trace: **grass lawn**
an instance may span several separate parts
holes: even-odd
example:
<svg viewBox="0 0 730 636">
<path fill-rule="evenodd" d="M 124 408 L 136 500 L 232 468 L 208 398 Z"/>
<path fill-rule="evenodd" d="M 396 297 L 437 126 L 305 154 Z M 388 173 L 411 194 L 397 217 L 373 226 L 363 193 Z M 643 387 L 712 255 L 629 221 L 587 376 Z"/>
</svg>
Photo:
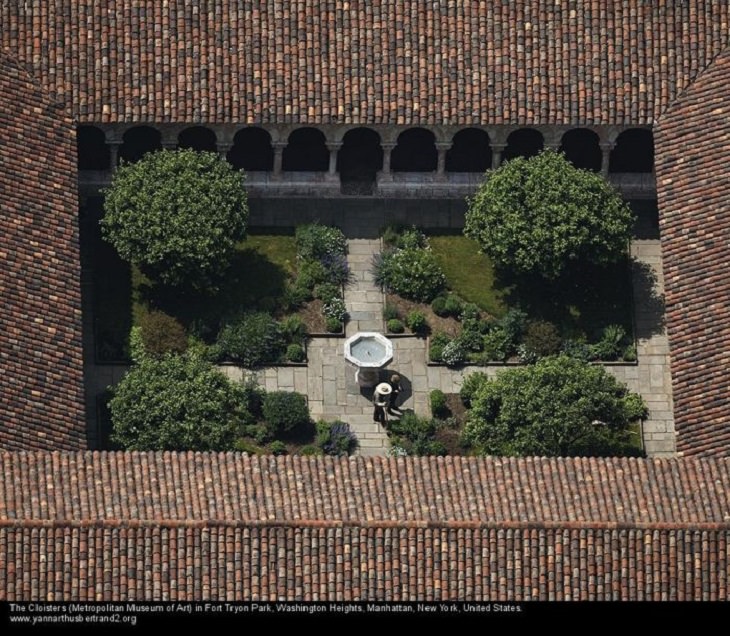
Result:
<svg viewBox="0 0 730 636">
<path fill-rule="evenodd" d="M 497 273 L 488 257 L 479 253 L 477 243 L 461 235 L 436 234 L 429 236 L 430 244 L 446 275 L 449 288 L 467 301 L 473 302 L 495 317 L 501 317 L 510 307 L 520 307 L 532 319 L 549 320 L 557 325 L 563 337 L 596 341 L 604 327 L 611 324 L 621 324 L 628 334 L 632 334 L 632 288 L 628 257 L 617 263 L 606 266 L 583 265 L 554 283 L 548 283 L 537 277 L 520 279 Z"/>
<path fill-rule="evenodd" d="M 431 235 L 429 240 L 433 253 L 437 258 L 447 278 L 447 286 L 466 300 L 475 304 L 495 317 L 500 318 L 508 309 L 503 298 L 503 291 L 497 288 L 493 266 L 489 258 L 479 252 L 477 243 L 462 235 Z"/>
</svg>

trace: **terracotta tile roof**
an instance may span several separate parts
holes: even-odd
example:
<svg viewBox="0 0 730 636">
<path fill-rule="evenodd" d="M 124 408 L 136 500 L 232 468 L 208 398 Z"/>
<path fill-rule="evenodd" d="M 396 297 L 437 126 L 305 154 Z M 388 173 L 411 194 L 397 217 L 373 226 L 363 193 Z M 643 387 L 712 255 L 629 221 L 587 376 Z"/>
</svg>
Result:
<svg viewBox="0 0 730 636">
<path fill-rule="evenodd" d="M 353 459 L 249 457 L 236 454 L 150 453 L 0 453 L 0 545 L 0 598 L 54 600 L 197 599 L 394 600 L 437 599 L 728 599 L 730 556 L 730 459 L 647 460 L 448 458 Z"/>
<path fill-rule="evenodd" d="M 31 0 L 1 3 L 1 44 L 15 51 L 43 81 L 71 103 L 75 116 L 87 122 L 272 122 L 420 124 L 519 123 L 551 124 L 650 123 L 727 44 L 730 7 L 726 1 L 646 2 L 642 0 L 523 0 L 485 3 L 477 0 L 421 2 L 390 0 L 339 2 L 332 0 L 215 0 L 202 4 L 188 0 Z"/>
<path fill-rule="evenodd" d="M 396 526 L 334 527 L 227 525 L 119 526 L 0 526 L 0 551 L 7 567 L 0 568 L 0 598 L 7 600 L 94 600 L 98 601 L 161 600 L 331 601 L 528 600 L 729 600 L 730 534 L 727 529 L 505 528 L 420 528 Z"/>
<path fill-rule="evenodd" d="M 163 520 L 300 522 L 304 521 L 393 522 L 567 523 L 664 524 L 730 523 L 730 460 L 646 460 L 619 458 L 429 458 L 340 460 L 329 458 L 254 456 L 236 454 L 178 453 L 88 452 L 84 453 L 0 453 L 0 473 L 9 477 L 0 486 L 0 519 L 67 520 Z"/>
<path fill-rule="evenodd" d="M 677 449 L 686 455 L 697 454 L 730 455 L 730 189 L 727 184 L 730 162 L 730 104 L 727 97 L 730 87 L 730 51 L 726 51 L 716 59 L 660 119 L 656 134 L 657 148 L 656 167 L 666 288 L 666 315 L 671 353 Z"/>
<path fill-rule="evenodd" d="M 79 449 L 85 447 L 81 345 L 80 277 L 77 226 L 78 214 L 75 133 L 62 105 L 49 98 L 16 62 L 0 50 L 0 259 L 2 266 L 0 273 L 0 447 L 11 449 Z"/>
</svg>

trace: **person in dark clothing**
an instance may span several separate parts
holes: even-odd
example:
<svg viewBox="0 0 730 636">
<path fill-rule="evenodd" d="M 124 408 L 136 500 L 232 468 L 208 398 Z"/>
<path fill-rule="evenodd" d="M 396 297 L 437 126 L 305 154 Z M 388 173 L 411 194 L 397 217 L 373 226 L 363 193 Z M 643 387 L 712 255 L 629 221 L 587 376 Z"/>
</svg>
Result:
<svg viewBox="0 0 730 636">
<path fill-rule="evenodd" d="M 394 414 L 400 414 L 400 410 L 397 406 L 397 402 L 399 395 L 402 390 L 401 379 L 398 374 L 393 374 L 389 380 L 389 384 L 391 388 L 391 392 L 389 398 L 388 412 Z"/>
</svg>

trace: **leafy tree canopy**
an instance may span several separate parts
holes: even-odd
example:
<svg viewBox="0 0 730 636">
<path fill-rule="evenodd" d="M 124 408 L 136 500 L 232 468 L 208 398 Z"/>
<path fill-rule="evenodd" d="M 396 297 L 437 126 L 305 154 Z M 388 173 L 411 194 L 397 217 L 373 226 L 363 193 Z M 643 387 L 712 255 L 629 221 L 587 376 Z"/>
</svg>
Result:
<svg viewBox="0 0 730 636">
<path fill-rule="evenodd" d="M 600 264 L 614 262 L 624 254 L 631 235 L 633 220 L 632 212 L 611 185 L 599 174 L 574 168 L 561 154 L 548 150 L 528 159 L 518 157 L 506 163 L 490 174 L 469 202 L 464 233 L 476 241 L 497 266 L 520 274 L 538 274 L 547 279 L 556 279 L 569 264 L 582 261 Z"/>
<path fill-rule="evenodd" d="M 136 163 L 123 165 L 116 171 L 111 185 L 105 194 L 105 215 L 101 222 L 103 236 L 114 245 L 121 257 L 139 266 L 144 273 L 154 280 L 174 286 L 200 288 L 212 285 L 228 266 L 237 242 L 244 238 L 248 219 L 247 199 L 243 173 L 235 170 L 215 153 L 190 150 L 150 152 Z"/>
<path fill-rule="evenodd" d="M 183 354 L 165 354 L 161 356 L 138 354 L 134 365 L 118 385 L 114 386 L 110 407 L 113 429 L 113 440 L 127 450 L 185 450 L 216 451 L 231 450 L 243 424 L 250 423 L 253 419 L 247 409 L 248 401 L 245 386 L 235 384 L 205 360 L 199 351 L 190 349 Z"/>
<path fill-rule="evenodd" d="M 477 379 L 477 386 L 471 397 L 471 406 L 465 431 L 465 439 L 486 454 L 518 456 L 586 456 L 637 455 L 637 450 L 632 445 L 628 424 L 647 415 L 646 407 L 640 396 L 630 392 L 601 366 L 593 365 L 562 355 L 542 359 L 533 365 L 503 371 L 491 380 L 484 376 Z"/>
</svg>

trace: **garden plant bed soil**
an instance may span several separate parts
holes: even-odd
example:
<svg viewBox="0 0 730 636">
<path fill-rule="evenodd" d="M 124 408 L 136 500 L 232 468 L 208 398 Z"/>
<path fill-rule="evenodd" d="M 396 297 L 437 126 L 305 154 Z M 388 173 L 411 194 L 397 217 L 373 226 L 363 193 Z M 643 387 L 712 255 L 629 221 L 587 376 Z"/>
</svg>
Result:
<svg viewBox="0 0 730 636">
<path fill-rule="evenodd" d="M 467 410 L 464 405 L 459 394 L 453 393 L 445 393 L 448 408 L 450 413 L 449 418 L 450 422 L 441 421 L 436 431 L 435 440 L 442 443 L 447 450 L 448 455 L 467 455 L 471 454 L 469 450 L 463 447 L 461 443 L 461 438 L 466 419 Z"/>
<path fill-rule="evenodd" d="M 318 299 L 307 302 L 298 310 L 297 314 L 304 321 L 308 334 L 320 334 L 326 332 L 325 319 L 322 313 L 322 301 Z"/>
<path fill-rule="evenodd" d="M 419 310 L 425 315 L 429 328 L 429 333 L 443 332 L 453 337 L 459 333 L 460 329 L 460 325 L 458 321 L 451 317 L 441 317 L 435 314 L 431 308 L 430 304 L 419 303 L 414 301 L 408 300 L 396 295 L 390 294 L 386 294 L 386 304 L 397 309 L 400 319 L 404 321 L 407 315 L 414 310 Z"/>
</svg>

